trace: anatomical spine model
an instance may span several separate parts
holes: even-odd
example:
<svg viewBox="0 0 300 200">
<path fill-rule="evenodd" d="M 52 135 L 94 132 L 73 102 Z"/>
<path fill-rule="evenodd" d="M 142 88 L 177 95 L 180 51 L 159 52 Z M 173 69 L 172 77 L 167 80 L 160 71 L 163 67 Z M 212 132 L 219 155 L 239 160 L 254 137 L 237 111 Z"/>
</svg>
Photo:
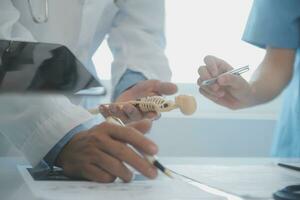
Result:
<svg viewBox="0 0 300 200">
<path fill-rule="evenodd" d="M 194 113 L 196 111 L 197 107 L 196 101 L 194 97 L 192 96 L 184 95 L 180 95 L 175 97 L 175 101 L 167 100 L 160 96 L 153 96 L 145 97 L 132 101 L 117 103 L 112 103 L 116 105 L 122 106 L 129 103 L 137 107 L 143 112 L 149 112 L 153 111 L 159 113 L 164 112 L 168 112 L 175 109 L 179 108 L 182 113 L 186 115 L 190 115 Z M 99 112 L 98 108 L 96 109 L 88 110 L 93 114 L 98 114 Z M 109 104 L 104 104 L 107 105 L 111 105 Z"/>
</svg>

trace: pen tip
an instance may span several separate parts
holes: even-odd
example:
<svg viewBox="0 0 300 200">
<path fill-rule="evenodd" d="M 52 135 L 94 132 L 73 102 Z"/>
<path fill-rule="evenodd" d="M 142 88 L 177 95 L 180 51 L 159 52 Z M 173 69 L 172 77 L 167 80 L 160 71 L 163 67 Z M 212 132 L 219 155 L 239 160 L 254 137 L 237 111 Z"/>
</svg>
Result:
<svg viewBox="0 0 300 200">
<path fill-rule="evenodd" d="M 172 175 L 171 171 L 167 169 L 164 171 L 164 174 L 168 176 L 169 178 L 173 179 L 174 177 Z"/>
</svg>

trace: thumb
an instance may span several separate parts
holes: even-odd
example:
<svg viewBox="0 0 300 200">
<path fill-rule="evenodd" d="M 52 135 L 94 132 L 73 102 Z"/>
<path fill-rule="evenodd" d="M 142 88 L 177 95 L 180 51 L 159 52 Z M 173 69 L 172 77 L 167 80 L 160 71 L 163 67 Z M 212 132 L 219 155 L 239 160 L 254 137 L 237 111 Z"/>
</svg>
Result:
<svg viewBox="0 0 300 200">
<path fill-rule="evenodd" d="M 231 73 L 227 73 L 225 74 L 220 76 L 217 80 L 218 84 L 221 86 L 228 86 L 232 88 L 233 89 L 239 89 L 243 88 L 243 85 L 244 87 L 245 83 L 247 83 L 245 79 L 244 80 L 241 76 L 230 74 Z"/>
<path fill-rule="evenodd" d="M 219 60 L 218 58 L 214 56 L 208 55 L 209 56 L 205 56 L 204 61 L 205 65 L 207 66 L 207 70 L 210 74 L 210 75 L 214 77 L 218 76 L 218 74 L 220 74 L 217 63 L 220 62 L 217 60 Z"/>
<path fill-rule="evenodd" d="M 171 95 L 176 93 L 178 89 L 176 85 L 176 84 L 169 82 L 162 82 L 158 81 L 155 86 L 154 91 L 158 93 L 160 95 Z"/>
<path fill-rule="evenodd" d="M 204 63 L 206 64 L 208 72 L 214 77 L 218 76 L 218 75 L 233 69 L 227 62 L 219 58 L 214 56 L 209 55 L 204 58 Z"/>
<path fill-rule="evenodd" d="M 133 122 L 128 124 L 128 126 L 136 129 L 142 133 L 144 134 L 150 131 L 150 130 L 152 126 L 152 121 L 148 119 L 144 119 L 139 121 Z"/>
</svg>

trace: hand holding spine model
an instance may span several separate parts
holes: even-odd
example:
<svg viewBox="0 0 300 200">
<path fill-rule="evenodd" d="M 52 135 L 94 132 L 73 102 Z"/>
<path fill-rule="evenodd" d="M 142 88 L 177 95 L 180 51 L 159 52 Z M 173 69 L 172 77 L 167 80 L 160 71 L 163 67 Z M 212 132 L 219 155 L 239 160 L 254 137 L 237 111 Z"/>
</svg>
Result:
<svg viewBox="0 0 300 200">
<path fill-rule="evenodd" d="M 197 106 L 195 98 L 192 96 L 184 95 L 180 95 L 175 97 L 175 102 L 170 100 L 166 100 L 162 97 L 160 96 L 153 96 L 145 97 L 132 101 L 117 103 L 113 103 L 120 106 L 121 106 L 128 103 L 138 107 L 142 112 L 149 112 L 153 111 L 158 113 L 162 112 L 166 112 L 179 108 L 182 113 L 186 115 L 190 115 L 194 113 L 196 110 Z M 89 110 L 93 114 L 98 114 L 99 112 L 98 108 L 96 109 Z M 104 104 L 107 105 L 111 105 L 109 104 Z"/>
</svg>

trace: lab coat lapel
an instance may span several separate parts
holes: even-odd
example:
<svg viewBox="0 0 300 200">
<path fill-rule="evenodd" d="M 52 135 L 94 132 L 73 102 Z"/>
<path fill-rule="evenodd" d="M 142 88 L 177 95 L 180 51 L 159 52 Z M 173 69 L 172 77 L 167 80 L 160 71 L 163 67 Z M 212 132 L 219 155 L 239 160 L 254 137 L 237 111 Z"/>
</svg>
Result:
<svg viewBox="0 0 300 200">
<path fill-rule="evenodd" d="M 32 41 L 34 40 L 32 34 L 21 24 L 18 21 L 20 17 L 19 11 L 15 8 L 11 1 L 12 0 L 1 0 L 0 3 L 0 38 L 3 39 L 19 40 L 21 39 L 25 41 Z"/>
<path fill-rule="evenodd" d="M 105 36 L 109 31 L 111 27 L 112 21 L 115 15 L 117 8 L 113 0 L 85 0 L 84 2 L 81 25 L 81 29 L 78 46 L 75 50 L 75 54 L 77 54 L 83 63 L 85 63 L 91 73 L 96 74 L 95 66 L 91 62 L 92 57 L 95 52 L 103 41 Z"/>
<path fill-rule="evenodd" d="M 29 8 L 28 1 L 22 0 L 12 0 L 15 6 L 19 11 L 21 16 L 19 21 L 29 30 L 37 41 L 62 44 L 67 46 L 71 49 L 73 49 L 77 46 L 78 38 L 80 33 L 81 25 L 80 23 L 82 15 L 82 9 L 83 5 L 82 1 L 76 0 L 49 0 L 49 20 L 45 23 L 37 23 L 33 21 L 32 15 Z M 32 1 L 33 5 L 36 1 Z"/>
</svg>

